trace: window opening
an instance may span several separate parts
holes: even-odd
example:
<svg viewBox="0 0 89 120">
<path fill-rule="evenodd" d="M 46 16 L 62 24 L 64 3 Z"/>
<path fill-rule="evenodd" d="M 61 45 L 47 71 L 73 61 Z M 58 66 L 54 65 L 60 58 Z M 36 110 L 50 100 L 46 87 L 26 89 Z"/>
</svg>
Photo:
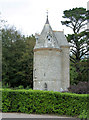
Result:
<svg viewBox="0 0 89 120">
<path fill-rule="evenodd" d="M 44 89 L 47 90 L 47 83 L 44 84 Z"/>
</svg>

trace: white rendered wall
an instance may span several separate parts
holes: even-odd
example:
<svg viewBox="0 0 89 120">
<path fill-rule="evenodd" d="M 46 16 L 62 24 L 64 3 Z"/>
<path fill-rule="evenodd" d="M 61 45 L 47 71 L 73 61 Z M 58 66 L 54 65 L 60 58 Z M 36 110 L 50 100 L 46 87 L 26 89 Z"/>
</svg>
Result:
<svg viewBox="0 0 89 120">
<path fill-rule="evenodd" d="M 60 51 L 52 50 L 42 50 L 34 52 L 34 71 L 33 75 L 34 73 L 33 80 L 34 84 L 33 85 L 33 89 L 45 90 L 44 89 L 44 84 L 47 83 L 47 90 L 49 91 L 51 90 L 56 91 L 60 91 L 61 87 L 61 62 Z"/>
</svg>

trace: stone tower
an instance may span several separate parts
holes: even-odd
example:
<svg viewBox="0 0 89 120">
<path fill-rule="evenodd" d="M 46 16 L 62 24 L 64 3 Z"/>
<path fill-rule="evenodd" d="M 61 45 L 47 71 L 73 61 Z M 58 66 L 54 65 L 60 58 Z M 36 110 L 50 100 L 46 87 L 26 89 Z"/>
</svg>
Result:
<svg viewBox="0 0 89 120">
<path fill-rule="evenodd" d="M 58 91 L 67 90 L 70 84 L 69 77 L 69 45 L 67 41 L 63 32 L 61 31 L 53 31 L 49 23 L 48 17 L 47 15 L 47 19 L 43 29 L 40 35 L 36 34 L 36 44 L 34 48 L 34 61 L 33 78 L 33 89 L 43 90 L 54 91 Z"/>
</svg>

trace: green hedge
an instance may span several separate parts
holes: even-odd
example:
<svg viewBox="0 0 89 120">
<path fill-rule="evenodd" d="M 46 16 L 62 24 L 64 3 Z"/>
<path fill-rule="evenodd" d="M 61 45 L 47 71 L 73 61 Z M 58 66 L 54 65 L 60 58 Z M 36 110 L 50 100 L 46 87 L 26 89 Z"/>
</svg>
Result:
<svg viewBox="0 0 89 120">
<path fill-rule="evenodd" d="M 81 94 L 64 93 L 48 91 L 32 90 L 15 90 L 7 89 L 3 89 L 2 92 L 2 112 L 14 112 L 31 113 L 40 113 L 38 114 L 47 113 L 53 113 L 61 115 L 73 116 L 77 116 L 81 114 L 85 109 L 87 113 L 87 106 L 88 102 L 87 95 L 83 94 L 79 95 Z"/>
</svg>

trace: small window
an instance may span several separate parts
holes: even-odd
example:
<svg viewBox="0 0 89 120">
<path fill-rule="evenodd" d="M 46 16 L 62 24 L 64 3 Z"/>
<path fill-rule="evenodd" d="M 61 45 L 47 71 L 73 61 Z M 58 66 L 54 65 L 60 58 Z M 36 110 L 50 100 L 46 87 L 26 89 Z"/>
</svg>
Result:
<svg viewBox="0 0 89 120">
<path fill-rule="evenodd" d="M 47 83 L 45 83 L 44 86 L 44 90 L 47 90 Z"/>
<path fill-rule="evenodd" d="M 51 39 L 51 36 L 49 34 L 47 37 L 48 41 L 52 40 Z"/>
<path fill-rule="evenodd" d="M 50 41 L 50 38 L 47 40 Z"/>
<path fill-rule="evenodd" d="M 45 72 L 44 75 L 45 77 Z"/>
</svg>

